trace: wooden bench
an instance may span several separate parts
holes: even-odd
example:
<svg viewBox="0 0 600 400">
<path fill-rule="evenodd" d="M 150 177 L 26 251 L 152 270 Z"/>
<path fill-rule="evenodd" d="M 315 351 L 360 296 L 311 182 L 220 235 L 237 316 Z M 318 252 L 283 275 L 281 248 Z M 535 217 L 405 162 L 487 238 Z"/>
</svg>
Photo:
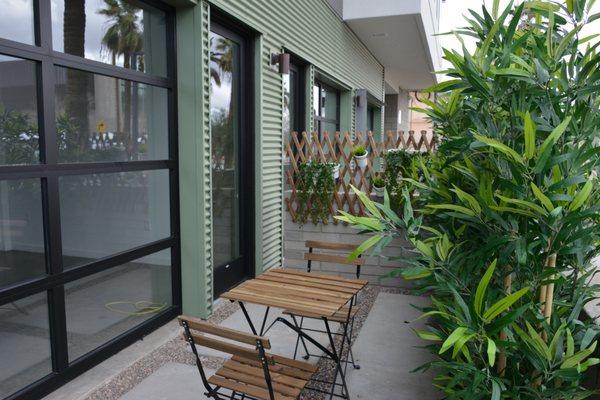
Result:
<svg viewBox="0 0 600 400">
<path fill-rule="evenodd" d="M 223 388 L 228 389 L 236 393 L 262 400 L 288 400 L 297 399 L 311 377 L 317 370 L 317 366 L 304 362 L 272 354 L 266 353 L 264 349 L 270 349 L 271 345 L 268 338 L 247 333 L 209 323 L 192 317 L 180 316 L 179 321 L 184 329 L 183 337 L 190 345 L 195 356 L 198 369 L 207 392 L 207 396 L 219 399 L 225 395 L 219 390 Z M 207 378 L 195 345 L 210 348 L 233 355 L 214 375 Z"/>
</svg>

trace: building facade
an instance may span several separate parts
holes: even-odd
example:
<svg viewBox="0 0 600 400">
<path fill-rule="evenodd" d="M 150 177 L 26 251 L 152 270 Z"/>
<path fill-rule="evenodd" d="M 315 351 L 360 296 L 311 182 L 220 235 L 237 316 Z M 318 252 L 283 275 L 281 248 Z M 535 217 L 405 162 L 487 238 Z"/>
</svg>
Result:
<svg viewBox="0 0 600 400">
<path fill-rule="evenodd" d="M 372 131 L 380 136 L 391 115 L 399 122 L 398 93 L 418 89 L 435 82 L 427 23 L 431 2 L 415 0 L 412 9 L 388 7 L 359 19 L 354 0 L 335 1 L 313 0 L 0 0 L 4 7 L 0 17 L 0 360 L 0 399 L 38 398 L 183 312 L 202 317 L 209 317 L 218 294 L 240 281 L 283 263 L 284 206 L 283 149 L 291 131 Z M 410 55 L 422 61 L 408 63 L 414 87 L 402 79 L 402 60 L 385 55 L 385 43 L 369 43 L 380 38 L 396 41 L 407 32 L 427 40 Z M 412 24 L 413 28 L 396 29 L 396 25 Z"/>
</svg>

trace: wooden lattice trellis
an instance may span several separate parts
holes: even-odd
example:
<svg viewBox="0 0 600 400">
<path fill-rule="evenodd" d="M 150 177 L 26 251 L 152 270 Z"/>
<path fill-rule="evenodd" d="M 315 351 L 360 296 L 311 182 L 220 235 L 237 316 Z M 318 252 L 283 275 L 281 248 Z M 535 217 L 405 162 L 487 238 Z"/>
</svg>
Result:
<svg viewBox="0 0 600 400">
<path fill-rule="evenodd" d="M 409 151 L 430 152 L 435 149 L 436 139 L 432 132 L 422 131 L 416 134 L 413 130 L 406 133 L 402 131 L 396 132 L 391 131 L 386 134 L 383 142 L 376 141 L 371 131 L 366 134 L 357 132 L 353 140 L 350 132 L 342 133 L 337 132 L 331 137 L 326 131 L 320 139 L 317 131 L 311 134 L 292 132 L 290 139 L 285 146 L 284 154 L 286 161 L 285 175 L 287 193 L 285 199 L 288 211 L 295 222 L 297 218 L 298 202 L 296 180 L 299 164 L 308 161 L 331 162 L 340 164 L 339 177 L 335 184 L 332 204 L 330 206 L 330 216 L 337 215 L 337 210 L 344 210 L 354 215 L 364 215 L 365 211 L 360 201 L 353 193 L 350 184 L 367 193 L 372 193 L 372 178 L 382 173 L 382 157 L 385 152 L 391 149 L 404 149 Z M 352 148 L 362 144 L 368 151 L 368 159 L 366 168 L 362 169 L 355 166 L 352 154 Z M 337 219 L 332 221 L 337 224 Z"/>
</svg>

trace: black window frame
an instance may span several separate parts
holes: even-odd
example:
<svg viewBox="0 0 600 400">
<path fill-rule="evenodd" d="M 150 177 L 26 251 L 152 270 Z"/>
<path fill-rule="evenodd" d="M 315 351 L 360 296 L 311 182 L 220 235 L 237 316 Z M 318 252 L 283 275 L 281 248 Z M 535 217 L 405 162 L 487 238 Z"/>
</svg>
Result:
<svg viewBox="0 0 600 400">
<path fill-rule="evenodd" d="M 33 4 L 35 45 L 27 44 L 0 38 L 0 54 L 36 62 L 38 129 L 40 149 L 40 163 L 33 165 L 0 165 L 0 180 L 11 180 L 31 178 L 39 179 L 41 189 L 46 265 L 46 275 L 0 288 L 0 306 L 45 291 L 48 300 L 52 369 L 51 373 L 10 395 L 5 400 L 17 400 L 41 397 L 106 359 L 181 314 L 181 278 L 178 171 L 176 46 L 175 37 L 175 9 L 158 0 L 132 0 L 138 3 L 150 6 L 165 12 L 166 20 L 166 36 L 167 76 L 158 76 L 52 50 L 51 0 L 35 0 Z M 55 121 L 55 66 L 76 69 L 82 71 L 159 87 L 167 89 L 168 137 L 168 159 L 146 161 L 59 163 Z M 90 262 L 67 270 L 63 270 L 61 231 L 59 180 L 60 176 L 140 171 L 165 170 L 169 172 L 170 225 L 171 236 L 163 239 Z M 171 281 L 172 305 L 151 318 L 69 363 L 68 352 L 64 284 L 113 268 L 168 248 L 171 254 Z"/>
<path fill-rule="evenodd" d="M 340 90 L 317 79 L 315 79 L 313 86 L 313 93 L 314 91 L 314 87 L 318 87 L 319 109 L 319 113 L 321 113 L 323 106 L 320 99 L 322 98 L 321 94 L 324 89 L 335 93 L 337 106 L 336 111 L 336 118 L 329 118 L 316 114 L 314 109 L 314 105 L 311 105 L 313 109 L 313 118 L 314 124 L 313 129 L 319 134 L 320 138 L 322 134 L 321 129 L 321 123 L 326 122 L 335 124 L 336 128 L 336 132 L 340 130 L 340 116 L 341 94 Z M 335 133 L 333 132 L 327 132 L 330 133 Z"/>
<path fill-rule="evenodd" d="M 298 57 L 292 56 L 290 62 L 290 72 L 289 76 L 290 82 L 290 95 L 294 100 L 296 105 L 294 115 L 290 115 L 290 131 L 300 133 L 306 130 L 306 106 L 305 102 L 306 96 L 305 73 L 306 63 L 299 59 Z M 297 89 L 296 93 L 292 93 L 292 70 L 296 76 L 295 85 Z M 290 132 L 283 132 L 287 135 Z"/>
</svg>

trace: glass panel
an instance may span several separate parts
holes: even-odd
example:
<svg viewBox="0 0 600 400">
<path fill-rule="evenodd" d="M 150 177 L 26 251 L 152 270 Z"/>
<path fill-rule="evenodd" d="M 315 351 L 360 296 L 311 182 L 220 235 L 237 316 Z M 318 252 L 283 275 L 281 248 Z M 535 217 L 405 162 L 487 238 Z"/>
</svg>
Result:
<svg viewBox="0 0 600 400">
<path fill-rule="evenodd" d="M 374 129 L 374 108 L 372 107 L 368 107 L 367 110 L 367 130 L 369 131 L 373 131 Z"/>
<path fill-rule="evenodd" d="M 169 171 L 165 170 L 146 171 L 69 176 L 64 176 L 59 178 L 61 214 L 63 257 L 64 268 L 69 268 L 152 242 L 170 237 Z"/>
<path fill-rule="evenodd" d="M 72 361 L 156 315 L 172 305 L 170 248 L 114 268 L 84 278 L 65 285 L 65 300 L 67 327 L 69 360 Z"/>
<path fill-rule="evenodd" d="M 79 1 L 51 0 L 53 46 L 54 50 L 85 58 L 156 75 L 166 75 L 166 14 L 160 10 L 152 8 L 138 1 L 126 0 L 93 0 Z"/>
<path fill-rule="evenodd" d="M 320 115 L 320 91 L 319 86 L 315 84 L 313 87 L 313 111 L 314 115 Z"/>
<path fill-rule="evenodd" d="M 20 389 L 38 380 L 52 372 L 47 298 L 46 291 L 9 303 L 0 305 L 0 361 L 0 398 L 5 398 Z"/>
<path fill-rule="evenodd" d="M 2 0 L 2 10 L 0 13 L 0 38 L 7 39 L 33 45 L 35 40 L 34 29 L 34 23 L 33 0 Z"/>
<path fill-rule="evenodd" d="M 0 55 L 0 165 L 17 164 L 39 164 L 39 146 L 36 83 L 36 62 Z"/>
<path fill-rule="evenodd" d="M 220 266 L 240 256 L 239 242 L 239 156 L 238 142 L 240 135 L 239 125 L 240 71 L 239 44 L 211 31 L 210 35 L 211 57 L 211 93 L 210 106 L 212 150 L 212 173 L 213 225 L 214 255 L 214 266 Z"/>
<path fill-rule="evenodd" d="M 320 116 L 330 119 L 338 120 L 338 92 L 326 87 L 322 87 L 322 94 L 323 102 L 322 115 Z"/>
<path fill-rule="evenodd" d="M 332 134 L 336 132 L 337 131 L 337 127 L 335 123 L 325 121 L 321 121 L 320 128 L 320 133 L 327 132 L 330 134 Z"/>
<path fill-rule="evenodd" d="M 59 155 L 59 162 L 131 161 L 164 159 L 168 159 L 168 112 L 167 89 L 67 68 L 56 67 L 55 99 Z"/>
<path fill-rule="evenodd" d="M 0 181 L 0 287 L 10 285 L 45 275 L 45 257 L 41 192 L 40 181 L 36 179 L 29 179 L 25 180 L 14 180 Z"/>
</svg>

